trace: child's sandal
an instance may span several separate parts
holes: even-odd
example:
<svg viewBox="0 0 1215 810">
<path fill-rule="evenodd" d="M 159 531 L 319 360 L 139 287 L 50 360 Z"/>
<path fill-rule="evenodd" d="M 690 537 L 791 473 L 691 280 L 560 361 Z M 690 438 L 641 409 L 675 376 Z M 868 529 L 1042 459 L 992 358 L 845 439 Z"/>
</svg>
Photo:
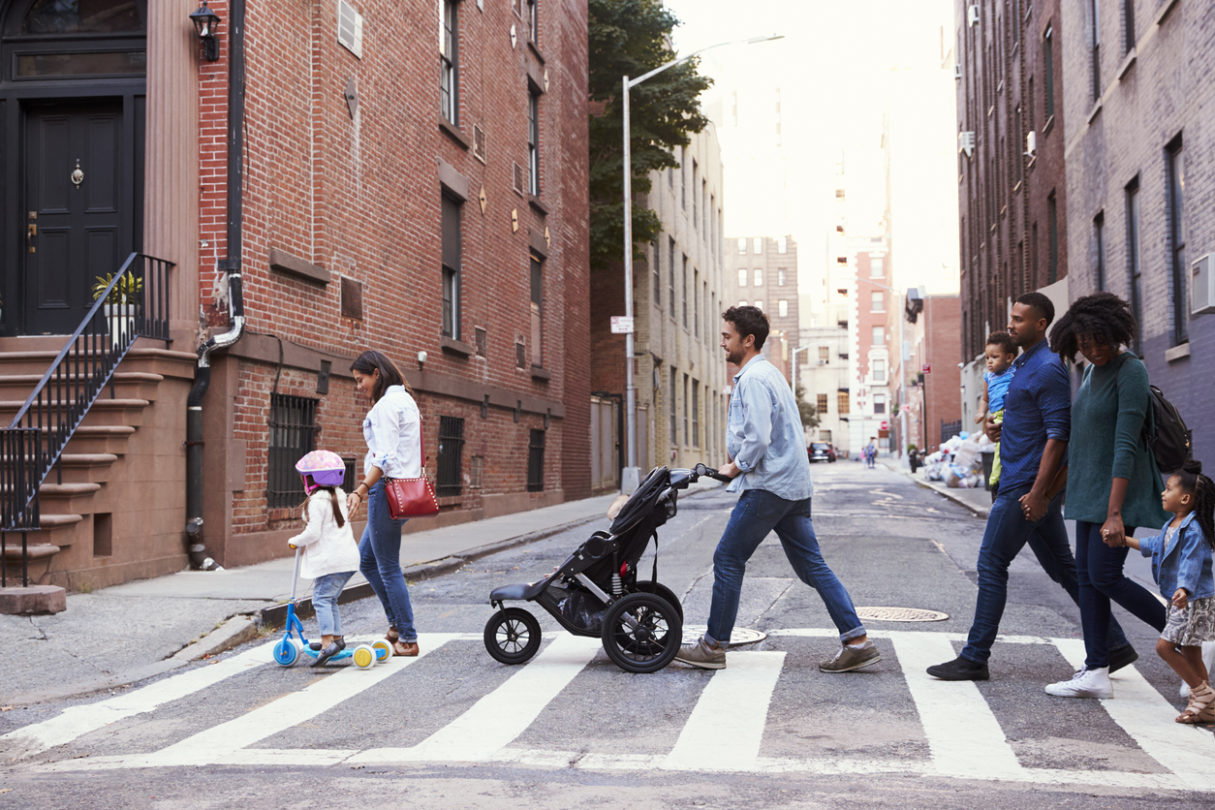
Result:
<svg viewBox="0 0 1215 810">
<path fill-rule="evenodd" d="M 1185 710 L 1174 721 L 1180 724 L 1202 724 L 1215 722 L 1215 691 L 1207 683 L 1203 683 L 1198 688 L 1192 689 L 1189 702 Z"/>
</svg>

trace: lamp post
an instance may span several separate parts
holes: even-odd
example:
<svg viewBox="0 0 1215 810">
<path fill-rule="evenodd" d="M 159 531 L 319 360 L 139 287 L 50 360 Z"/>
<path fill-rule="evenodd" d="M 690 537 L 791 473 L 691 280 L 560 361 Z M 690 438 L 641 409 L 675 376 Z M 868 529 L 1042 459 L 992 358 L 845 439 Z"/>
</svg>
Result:
<svg viewBox="0 0 1215 810">
<path fill-rule="evenodd" d="M 627 465 L 622 472 L 622 491 L 631 492 L 640 483 L 640 472 L 637 466 L 636 451 L 636 400 L 633 368 L 634 354 L 632 267 L 633 244 L 632 231 L 631 164 L 630 90 L 652 77 L 714 48 L 736 44 L 754 44 L 783 38 L 783 35 L 770 35 L 741 40 L 732 40 L 711 45 L 670 61 L 636 78 L 630 78 L 627 74 L 622 77 L 623 161 L 624 243 L 624 281 L 626 330 L 625 334 L 626 372 L 626 451 Z"/>
<path fill-rule="evenodd" d="M 791 374 L 791 386 L 795 400 L 799 405 L 799 417 L 800 415 L 800 401 L 798 397 L 798 389 L 797 385 L 798 371 L 797 356 L 799 352 L 809 351 L 810 346 L 795 347 L 791 352 L 791 363 L 792 367 Z M 803 433 L 806 430 L 803 424 Z"/>
</svg>

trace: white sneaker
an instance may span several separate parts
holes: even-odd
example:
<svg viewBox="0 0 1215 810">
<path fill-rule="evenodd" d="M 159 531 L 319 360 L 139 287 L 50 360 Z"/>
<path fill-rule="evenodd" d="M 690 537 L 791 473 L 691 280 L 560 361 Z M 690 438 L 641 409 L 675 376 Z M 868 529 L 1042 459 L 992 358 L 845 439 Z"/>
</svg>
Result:
<svg viewBox="0 0 1215 810">
<path fill-rule="evenodd" d="M 1047 694 L 1060 697 L 1093 698 L 1107 699 L 1112 697 L 1112 689 L 1107 667 L 1092 669 L 1083 669 L 1075 673 L 1072 679 L 1049 684 L 1044 688 Z"/>
<path fill-rule="evenodd" d="M 1211 641 L 1204 641 L 1201 646 L 1203 660 L 1209 675 L 1215 666 L 1215 642 Z M 1183 681 L 1180 686 L 1180 697 L 1184 699 L 1188 699 L 1190 695 L 1190 687 Z"/>
</svg>

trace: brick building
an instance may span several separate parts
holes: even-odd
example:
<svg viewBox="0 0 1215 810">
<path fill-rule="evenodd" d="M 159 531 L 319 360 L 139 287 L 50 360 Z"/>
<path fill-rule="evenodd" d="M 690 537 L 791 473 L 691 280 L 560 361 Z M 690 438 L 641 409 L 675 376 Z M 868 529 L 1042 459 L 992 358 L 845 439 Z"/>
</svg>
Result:
<svg viewBox="0 0 1215 810">
<path fill-rule="evenodd" d="M 964 386 L 960 386 L 957 359 L 961 350 L 962 337 L 961 328 L 962 314 L 960 298 L 956 295 L 929 295 L 918 299 L 919 305 L 910 297 L 903 300 L 909 323 L 905 327 L 905 338 L 909 343 L 908 377 L 911 382 L 907 391 L 907 432 L 905 444 L 913 443 L 927 452 L 935 451 L 939 444 L 960 430 L 969 431 L 974 424 L 963 419 L 962 397 L 969 395 Z"/>
<path fill-rule="evenodd" d="M 962 357 L 970 366 L 981 356 L 987 335 L 1006 326 L 1010 302 L 1020 294 L 1054 285 L 1068 275 L 1067 189 L 1063 163 L 1066 146 L 1064 92 L 1077 78 L 1064 70 L 1062 40 L 1072 22 L 1061 18 L 1059 0 L 956 0 L 954 56 L 957 93 Z"/>
<path fill-rule="evenodd" d="M 891 287 L 892 256 L 886 238 L 854 239 L 850 264 L 854 271 L 848 290 L 851 312 L 849 319 L 850 355 L 850 376 L 849 447 L 854 455 L 867 446 L 871 437 L 876 438 L 878 449 L 890 451 L 889 426 L 892 414 L 890 346 L 893 342 L 888 326 L 889 314 L 898 299 Z"/>
<path fill-rule="evenodd" d="M 6 72 L 0 79 L 5 181 L 0 236 L 5 302 L 33 296 L 20 256 L 26 241 L 21 166 L 48 166 L 62 178 L 57 162 L 77 153 L 20 154 L 22 130 L 64 131 L 67 144 L 116 120 L 98 149 L 84 151 L 83 184 L 119 177 L 121 220 L 108 262 L 86 272 L 112 272 L 131 250 L 175 262 L 167 291 L 171 333 L 164 343 L 141 339 L 117 371 L 143 415 L 93 420 L 126 431 L 105 434 L 111 467 L 85 474 L 100 487 L 43 498 L 44 529 L 30 541 L 55 548 L 36 576 L 50 583 L 96 586 L 178 570 L 185 564 L 185 398 L 195 372 L 194 349 L 209 335 L 231 345 L 210 355 L 210 386 L 202 400 L 202 542 L 220 564 L 241 565 L 281 555 L 302 497 L 291 464 L 311 446 L 335 450 L 361 471 L 363 403 L 356 398 L 347 367 L 360 350 L 377 347 L 396 360 L 420 399 L 426 452 L 442 498 L 441 524 L 521 510 L 590 493 L 589 287 L 587 225 L 587 12 L 585 0 L 485 2 L 481 0 L 345 0 L 300 4 L 216 0 L 209 5 L 220 17 L 217 60 L 205 59 L 190 19 L 198 0 L 107 0 L 85 5 L 0 1 Z M 0 362 L 56 352 L 70 332 L 72 317 L 30 306 L 3 310 Z M 88 275 L 70 276 L 67 314 L 87 312 Z M 66 453 L 79 458 L 96 449 L 80 436 Z M 86 58 L 17 55 L 52 52 L 87 51 Z M 127 459 L 155 462 L 152 474 Z M 128 368 L 163 377 L 131 377 Z"/>
<path fill-rule="evenodd" d="M 1211 295 L 1212 253 L 1215 249 L 1215 209 L 1211 205 L 1215 186 L 1215 133 L 1211 126 L 1215 92 L 1215 57 L 1209 45 L 1215 34 L 1215 5 L 1208 3 L 1140 0 L 1122 3 L 1064 4 L 1062 49 L 1066 82 L 1061 100 L 1066 120 L 1068 245 L 1073 260 L 1069 296 L 1073 299 L 1102 288 L 1130 301 L 1141 329 L 1134 348 L 1143 358 L 1153 383 L 1163 388 L 1194 430 L 1195 456 L 1210 464 L 1215 455 L 1215 437 L 1210 430 L 1209 405 L 1215 398 L 1215 379 L 1204 371 L 1215 348 L 1215 303 Z"/>
<path fill-rule="evenodd" d="M 652 174 L 649 195 L 639 195 L 636 203 L 654 209 L 663 227 L 655 243 L 645 246 L 642 259 L 635 261 L 633 278 L 635 335 L 636 456 L 642 477 L 655 465 L 724 464 L 726 366 L 719 347 L 720 313 L 724 309 L 721 231 L 723 206 L 722 163 L 715 128 L 711 125 L 700 133 L 689 134 L 690 143 L 677 151 L 679 167 Z M 617 474 L 625 464 L 623 418 L 619 418 L 625 389 L 625 335 L 610 333 L 610 316 L 623 314 L 623 269 L 617 268 L 592 275 L 591 360 L 595 439 L 593 449 L 596 491 L 605 491 L 621 485 Z"/>
</svg>

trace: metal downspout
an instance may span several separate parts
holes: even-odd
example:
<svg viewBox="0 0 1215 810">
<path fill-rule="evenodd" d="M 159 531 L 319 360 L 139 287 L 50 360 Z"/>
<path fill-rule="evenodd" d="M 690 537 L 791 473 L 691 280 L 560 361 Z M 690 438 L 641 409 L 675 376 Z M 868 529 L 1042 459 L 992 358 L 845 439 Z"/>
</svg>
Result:
<svg viewBox="0 0 1215 810">
<path fill-rule="evenodd" d="M 222 570 L 206 549 L 203 530 L 203 453 L 202 402 L 211 381 L 210 353 L 234 344 L 242 337 L 245 326 L 241 269 L 243 207 L 242 203 L 245 102 L 245 59 L 244 44 L 245 0 L 232 0 L 229 47 L 229 121 L 227 167 L 227 257 L 221 264 L 226 273 L 231 328 L 226 332 L 213 336 L 199 347 L 195 379 L 187 401 L 186 437 L 187 453 L 187 519 L 185 529 L 185 540 L 191 568 L 197 570 Z"/>
</svg>

